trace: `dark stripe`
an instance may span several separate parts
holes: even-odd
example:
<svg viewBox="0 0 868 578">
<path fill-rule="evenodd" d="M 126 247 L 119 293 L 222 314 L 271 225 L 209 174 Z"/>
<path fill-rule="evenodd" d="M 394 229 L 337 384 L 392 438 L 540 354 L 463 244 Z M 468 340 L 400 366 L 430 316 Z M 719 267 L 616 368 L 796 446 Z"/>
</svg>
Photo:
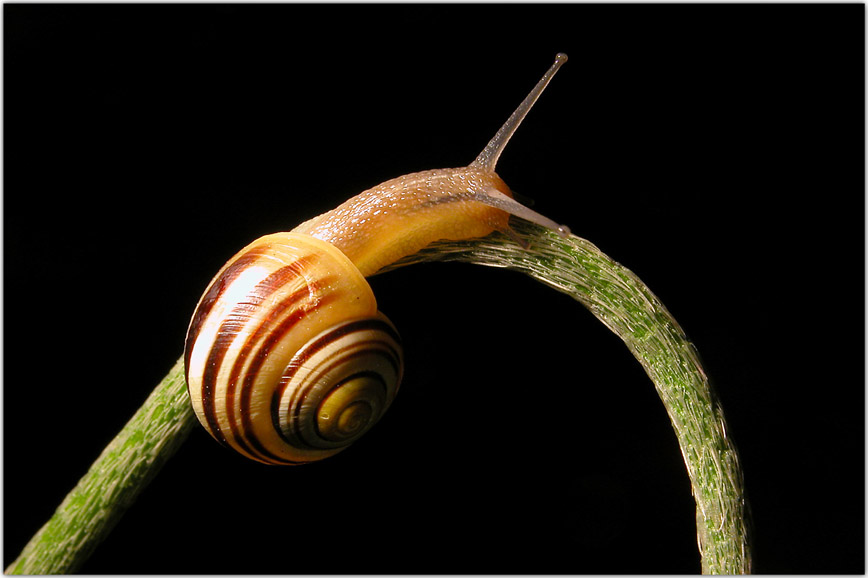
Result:
<svg viewBox="0 0 868 578">
<path fill-rule="evenodd" d="M 225 443 L 226 439 L 219 426 L 215 409 L 215 396 L 217 378 L 224 359 L 229 348 L 249 318 L 249 313 L 242 312 L 239 304 L 222 323 L 217 333 L 206 362 L 202 379 L 202 387 L 201 398 L 204 415 L 213 435 L 220 441 Z"/>
<path fill-rule="evenodd" d="M 377 318 L 369 318 L 346 324 L 330 331 L 304 349 L 304 353 L 297 357 L 281 378 L 281 384 L 278 389 L 281 397 L 298 368 L 306 364 L 309 358 L 317 354 L 327 345 L 353 332 L 369 330 L 382 330 L 386 333 L 400 346 L 401 342 L 399 335 L 389 324 Z M 400 355 L 396 351 L 396 359 L 400 360 Z M 292 402 L 297 398 L 294 392 Z M 398 367 L 392 364 L 397 373 Z"/>
<path fill-rule="evenodd" d="M 249 408 L 253 383 L 267 356 L 277 342 L 284 337 L 298 321 L 307 314 L 313 306 L 326 302 L 317 298 L 321 290 L 317 281 L 310 285 L 306 284 L 277 304 L 269 305 L 269 313 L 256 328 L 251 328 L 251 333 L 242 347 L 231 370 L 227 388 L 226 405 L 231 434 L 235 442 L 246 451 L 251 454 L 258 452 L 271 459 L 279 460 L 281 458 L 270 453 L 252 434 L 252 423 L 249 416 Z M 300 278 L 307 283 L 302 274 L 305 269 L 312 266 L 318 258 L 314 255 L 309 255 L 273 273 L 257 286 L 255 293 L 261 289 L 265 299 L 294 278 Z M 238 383 L 242 382 L 241 396 L 239 412 L 242 416 L 242 423 L 240 429 L 235 419 L 232 405 Z M 256 354 L 243 377 L 244 365 L 255 350 Z M 287 311 L 293 311 L 286 319 L 275 325 Z M 323 279 L 318 282 L 328 283 L 330 279 Z"/>
<path fill-rule="evenodd" d="M 382 386 L 385 400 L 388 403 L 388 384 L 385 383 L 381 375 L 373 371 L 360 371 L 360 372 L 352 374 L 336 385 L 333 389 L 334 390 L 344 386 L 348 381 L 362 377 L 367 377 L 376 380 Z M 314 420 L 314 427 L 317 436 L 322 437 L 322 434 L 318 425 L 318 420 Z M 374 416 L 372 421 L 376 423 L 383 414 L 381 411 L 380 415 Z M 382 408 L 384 412 L 387 407 Z M 300 430 L 297 434 L 301 434 Z"/>
<path fill-rule="evenodd" d="M 241 406 L 248 411 L 241 411 L 242 421 L 242 430 L 252 432 L 252 422 L 249 409 L 253 386 L 253 382 L 273 345 L 284 335 L 300 320 L 307 315 L 314 306 L 322 306 L 338 299 L 333 295 L 329 295 L 314 302 L 309 306 L 295 311 L 288 317 L 272 332 L 268 336 L 262 347 L 257 352 L 244 378 L 241 395 Z M 251 435 L 248 439 L 255 450 L 265 458 L 275 463 L 298 463 L 287 460 L 268 451 L 257 438 Z"/>
<path fill-rule="evenodd" d="M 199 303 L 189 326 L 185 344 L 185 368 L 188 368 L 192 349 L 201 327 L 213 308 L 216 302 L 220 300 L 227 287 L 252 263 L 268 253 L 270 246 L 255 247 L 239 257 L 217 278 L 212 281 Z"/>
<path fill-rule="evenodd" d="M 299 439 L 309 444 L 310 442 L 304 438 L 299 418 L 303 403 L 296 402 L 298 397 L 305 399 L 309 393 L 317 384 L 313 383 L 308 386 L 304 391 L 297 390 L 293 392 L 292 400 L 290 402 L 290 406 L 294 408 L 293 417 L 291 423 L 295 436 Z M 357 358 L 369 356 L 375 353 L 368 349 L 363 349 L 353 354 L 341 357 L 324 369 L 324 374 L 333 371 L 334 367 L 340 365 L 350 362 Z M 351 374 L 346 378 L 326 393 L 326 395 L 349 380 L 362 375 L 377 375 L 379 382 L 384 385 L 386 401 L 388 401 L 388 386 L 380 375 L 368 370 L 363 370 Z M 397 365 L 393 362 L 388 353 L 395 353 L 391 348 L 387 348 L 387 351 L 380 351 L 376 353 L 385 359 L 394 367 Z M 278 430 L 283 438 L 283 432 L 279 428 Z M 316 420 L 314 420 L 314 425 L 316 428 Z M 376 419 L 380 419 L 378 415 Z"/>
<path fill-rule="evenodd" d="M 260 349 L 254 360 L 254 364 L 249 367 L 246 374 L 242 377 L 241 373 L 253 347 L 266 331 L 270 330 L 273 324 L 267 319 L 254 332 L 245 343 L 232 368 L 226 392 L 225 402 L 231 435 L 233 439 L 242 449 L 251 454 L 255 453 L 246 442 L 245 429 L 239 427 L 235 417 L 234 404 L 235 393 L 239 382 L 243 380 L 242 397 L 246 386 L 258 372 L 264 360 L 263 352 L 267 354 L 268 350 Z M 271 313 L 275 314 L 294 308 L 304 307 L 300 303 L 310 295 L 306 286 L 275 306 Z M 243 405 L 241 411 L 242 415 L 246 413 Z M 256 362 L 261 356 L 262 360 L 257 364 Z M 281 329 L 274 328 L 275 333 Z M 256 446 L 261 445 L 255 442 Z M 290 317 L 297 314 L 293 313 Z"/>
<path fill-rule="evenodd" d="M 345 363 L 349 360 L 368 355 L 373 355 L 375 352 L 369 347 L 356 345 L 362 348 L 351 355 L 346 355 L 347 347 L 336 352 L 329 358 L 324 361 L 330 364 L 323 370 L 317 370 L 321 374 L 329 374 L 337 366 Z M 391 365 L 396 376 L 400 378 L 400 355 L 398 351 L 390 346 L 389 342 L 384 340 L 375 342 L 384 346 L 381 350 L 376 352 L 376 354 L 382 357 Z M 312 387 L 317 384 L 313 384 L 303 391 L 296 389 L 292 394 L 290 401 L 290 406 L 297 407 L 301 405 L 298 401 L 299 397 L 304 398 Z M 279 388 L 282 393 L 288 385 L 291 377 L 287 380 L 281 379 L 281 387 Z M 295 365 L 293 372 L 288 372 L 288 376 L 294 375 L 296 370 L 302 363 Z M 337 356 L 339 358 L 334 362 L 330 361 Z M 300 410 L 296 409 L 295 414 L 297 416 Z M 340 357 L 341 353 L 345 355 Z"/>
<path fill-rule="evenodd" d="M 381 330 L 389 335 L 397 344 L 401 345 L 401 338 L 390 324 L 376 317 L 373 317 L 348 323 L 329 332 L 321 337 L 306 348 L 303 356 L 299 358 L 298 365 L 302 365 L 312 356 L 319 352 L 324 346 L 353 332 L 371 330 Z"/>
<path fill-rule="evenodd" d="M 202 399 L 203 411 L 207 422 L 218 441 L 226 442 L 226 437 L 219 427 L 215 406 L 216 381 L 228 350 L 240 331 L 249 321 L 251 315 L 270 295 L 279 290 L 279 286 L 270 285 L 257 292 L 266 281 L 261 281 L 252 291 L 245 296 L 245 301 L 236 304 L 224 320 L 217 332 L 215 341 L 209 352 L 202 378 Z M 228 279 L 231 268 L 231 278 L 235 280 L 242 271 L 233 264 L 219 280 Z M 253 253 L 258 253 L 257 258 L 265 254 L 257 251 L 252 251 L 242 257 L 238 261 L 244 260 L 245 267 L 250 265 L 256 259 L 245 259 Z M 214 283 L 221 285 L 219 291 L 214 291 L 214 295 L 222 295 L 229 283 Z M 209 310 L 213 305 L 213 300 L 209 305 Z M 273 273 L 265 279 L 272 278 Z"/>
<path fill-rule="evenodd" d="M 371 318 L 349 323 L 327 333 L 314 342 L 304 348 L 304 353 L 296 356 L 281 378 L 279 387 L 275 391 L 272 397 L 271 410 L 273 425 L 283 439 L 291 443 L 284 434 L 280 426 L 280 400 L 299 367 L 303 366 L 310 358 L 318 353 L 328 344 L 352 332 L 372 329 L 380 330 L 389 335 L 400 348 L 401 338 L 391 325 L 377 318 Z M 399 350 L 392 347 L 387 340 L 381 340 L 385 350 L 380 352 L 393 368 L 397 377 L 400 378 L 400 363 L 401 355 Z M 289 403 L 290 407 L 296 407 L 294 418 L 297 417 L 300 406 L 296 401 L 302 393 L 299 389 L 293 392 Z M 369 354 L 368 350 L 358 352 L 356 355 Z M 343 363 L 346 358 L 342 358 L 332 365 Z M 339 354 L 343 350 L 339 350 L 335 355 Z M 325 370 L 330 371 L 331 367 Z"/>
</svg>

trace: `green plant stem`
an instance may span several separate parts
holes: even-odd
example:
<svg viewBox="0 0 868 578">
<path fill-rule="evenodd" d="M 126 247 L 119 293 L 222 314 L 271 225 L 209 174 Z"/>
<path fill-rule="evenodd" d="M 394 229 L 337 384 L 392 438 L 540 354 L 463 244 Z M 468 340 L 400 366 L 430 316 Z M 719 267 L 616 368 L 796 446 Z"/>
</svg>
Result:
<svg viewBox="0 0 868 578">
<path fill-rule="evenodd" d="M 494 235 L 474 241 L 438 243 L 399 263 L 395 267 L 424 261 L 453 260 L 518 270 L 578 300 L 624 341 L 652 379 L 669 415 L 683 455 L 697 505 L 697 532 L 703 573 L 726 574 L 748 573 L 751 565 L 746 523 L 742 475 L 735 447 L 728 436 L 722 411 L 712 392 L 694 348 L 665 307 L 633 273 L 612 260 L 587 241 L 574 236 L 563 238 L 543 227 L 519 222 L 514 231 L 530 248 L 524 249 L 504 235 Z M 37 574 L 74 572 L 109 531 L 166 460 L 176 451 L 195 421 L 183 379 L 183 367 L 180 359 L 137 413 L 109 445 L 47 523 L 37 533 L 6 572 Z"/>
<path fill-rule="evenodd" d="M 722 410 L 712 390 L 694 347 L 670 313 L 643 282 L 629 270 L 612 260 L 591 243 L 575 236 L 562 238 L 552 231 L 533 224 L 515 223 L 514 232 L 529 247 L 525 250 L 504 235 L 493 235 L 480 240 L 437 243 L 395 266 L 430 260 L 453 260 L 520 271 L 577 300 L 622 339 L 652 380 L 670 418 L 686 465 L 697 507 L 696 520 L 698 541 L 704 574 L 739 574 L 751 572 L 751 562 L 742 474 L 735 446 L 728 435 Z"/>
<path fill-rule="evenodd" d="M 69 493 L 51 518 L 32 538 L 15 561 L 6 570 L 6 574 L 61 574 L 75 572 L 107 535 L 140 493 L 186 438 L 196 420 L 186 389 L 183 371 L 183 362 L 180 358 L 137 412 L 105 449 L 78 483 Z"/>
</svg>

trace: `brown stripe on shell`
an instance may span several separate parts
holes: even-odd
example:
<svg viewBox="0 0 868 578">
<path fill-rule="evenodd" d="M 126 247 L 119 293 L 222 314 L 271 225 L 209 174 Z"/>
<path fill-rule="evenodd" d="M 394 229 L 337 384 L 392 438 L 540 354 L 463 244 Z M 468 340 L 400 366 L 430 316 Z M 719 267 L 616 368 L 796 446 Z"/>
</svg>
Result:
<svg viewBox="0 0 868 578">
<path fill-rule="evenodd" d="M 215 437 L 225 443 L 226 437 L 219 426 L 215 406 L 215 394 L 217 378 L 229 348 L 236 338 L 239 332 L 249 321 L 251 316 L 265 300 L 282 287 L 265 282 L 275 275 L 273 273 L 257 285 L 252 292 L 248 293 L 246 301 L 236 305 L 222 323 L 216 335 L 215 341 L 209 352 L 202 378 L 202 391 L 201 398 L 204 416 Z M 309 255 L 281 269 L 288 269 L 303 261 L 308 265 L 317 259 L 315 255 Z M 229 266 L 232 271 L 233 280 L 244 270 Z M 256 259 L 245 259 L 245 266 L 249 265 Z M 239 260 L 259 251 L 254 249 Z M 229 283 L 218 283 L 222 285 L 221 294 Z M 268 253 L 260 253 L 260 257 Z"/>
<path fill-rule="evenodd" d="M 353 332 L 371 330 L 384 329 L 394 341 L 400 345 L 401 341 L 397 333 L 388 323 L 376 318 L 370 318 L 348 323 L 322 336 L 316 341 L 306 347 L 303 354 L 296 356 L 281 378 L 280 385 L 277 391 L 281 397 L 292 378 L 299 368 L 305 365 L 310 358 L 317 354 L 327 345 Z M 295 405 L 298 395 L 297 390 L 290 399 L 290 403 Z M 400 354 L 391 347 L 386 347 L 395 353 L 395 359 L 400 360 Z M 400 365 L 390 362 L 397 374 Z"/>
<path fill-rule="evenodd" d="M 253 248 L 239 257 L 227 267 L 220 276 L 214 279 L 199 303 L 189 326 L 185 344 L 185 368 L 189 368 L 190 358 L 195 341 L 198 337 L 201 328 L 214 306 L 222 297 L 226 289 L 249 265 L 268 254 L 270 247 L 266 245 Z"/>
<path fill-rule="evenodd" d="M 294 391 L 290 401 L 290 405 L 293 409 L 293 418 L 291 421 L 293 432 L 296 438 L 310 444 L 304 437 L 299 419 L 303 404 L 298 402 L 298 398 L 305 399 L 313 388 L 317 385 L 312 382 L 306 389 Z M 369 349 L 363 349 L 351 355 L 344 356 L 328 366 L 323 371 L 323 373 L 330 373 L 336 366 L 347 363 L 351 363 L 358 358 L 371 356 L 374 352 Z M 383 386 L 385 390 L 384 394 L 388 394 L 388 386 L 379 374 L 368 370 L 364 370 L 351 374 L 345 379 L 334 387 L 331 391 L 344 384 L 348 380 L 363 374 L 377 375 L 379 381 Z M 376 354 L 388 361 L 390 365 L 395 366 L 390 355 L 394 351 L 378 351 Z M 278 427 L 278 431 L 283 439 L 286 439 L 282 430 Z M 376 416 L 375 421 L 379 419 L 380 416 Z M 383 411 L 388 408 L 384 407 Z"/>
<path fill-rule="evenodd" d="M 272 463 L 280 463 L 291 464 L 300 462 L 289 460 L 271 453 L 252 433 L 253 429 L 252 419 L 250 415 L 250 402 L 253 390 L 253 383 L 258 372 L 265 360 L 269 352 L 281 337 L 291 330 L 294 325 L 309 313 L 309 308 L 296 310 L 288 317 L 273 331 L 269 335 L 254 357 L 244 377 L 241 394 L 241 407 L 242 427 L 240 433 L 233 429 L 233 435 L 241 436 L 243 432 L 251 432 L 245 438 L 264 459 Z M 333 295 L 328 295 L 318 300 L 315 306 L 321 306 L 329 304 L 338 298 Z"/>
<path fill-rule="evenodd" d="M 288 380 L 295 371 L 311 357 L 319 352 L 323 347 L 331 342 L 341 338 L 352 332 L 380 329 L 400 345 L 402 342 L 400 337 L 396 330 L 387 322 L 379 318 L 360 319 L 346 324 L 338 328 L 323 335 L 318 339 L 306 347 L 304 354 L 296 357 L 292 366 L 288 368 L 282 380 Z"/>
<path fill-rule="evenodd" d="M 232 439 L 243 450 L 252 455 L 256 453 L 246 442 L 244 432 L 244 427 L 239 428 L 235 417 L 234 404 L 236 390 L 239 382 L 252 383 L 266 357 L 277 340 L 285 335 L 310 308 L 310 305 L 302 305 L 316 289 L 312 286 L 305 285 L 280 302 L 269 307 L 269 315 L 263 319 L 261 324 L 254 329 L 240 349 L 230 373 L 225 399 L 227 416 Z M 282 323 L 274 328 L 274 323 L 284 312 L 295 310 L 288 318 L 292 320 L 291 324 Z M 262 340 L 263 345 L 259 348 L 253 362 L 242 377 L 245 364 L 253 351 Z M 244 395 L 246 386 L 242 386 L 242 399 L 240 411 L 244 416 L 249 402 L 250 394 Z M 280 277 L 298 277 L 298 271 L 286 267 L 273 274 L 281 273 Z M 254 446 L 262 447 L 260 443 L 254 442 Z M 263 447 L 262 452 L 268 453 Z"/>
<path fill-rule="evenodd" d="M 249 315 L 245 316 L 238 312 L 236 307 L 222 323 L 215 337 L 206 362 L 201 385 L 201 401 L 203 408 L 203 412 L 211 432 L 218 441 L 226 444 L 226 439 L 219 426 L 215 410 L 215 393 L 217 377 L 227 352 L 237 336 L 239 331 L 245 324 Z"/>
<path fill-rule="evenodd" d="M 315 307 L 327 306 L 338 298 L 334 295 L 318 296 L 322 291 L 320 284 L 328 285 L 331 279 L 327 277 L 312 282 L 271 308 L 271 315 L 250 335 L 232 369 L 227 392 L 227 407 L 231 431 L 233 439 L 251 455 L 260 454 L 262 458 L 275 462 L 284 462 L 284 459 L 268 451 L 256 437 L 252 435 L 253 427 L 250 411 L 250 405 L 254 382 L 268 355 L 277 343 L 303 318 Z M 235 389 L 241 381 L 241 395 L 239 410 L 242 421 L 240 429 L 231 410 L 235 395 Z M 296 273 L 299 275 L 309 263 L 300 262 Z M 275 326 L 274 323 L 287 311 L 293 311 Z M 244 366 L 252 354 L 252 360 L 245 370 Z"/>
<path fill-rule="evenodd" d="M 384 390 L 385 398 L 388 399 L 388 384 L 382 379 L 382 375 L 374 371 L 364 370 L 350 375 L 342 381 L 335 385 L 331 392 L 343 386 L 348 382 L 354 379 L 365 377 L 378 381 Z M 314 428 L 317 436 L 322 436 L 320 428 L 320 423 L 317 418 L 313 423 Z M 372 417 L 375 424 L 388 408 L 387 406 L 381 409 L 380 415 Z M 296 429 L 296 435 L 302 439 L 300 429 Z M 351 438 L 351 441 L 355 441 L 357 438 Z M 297 419 L 292 423 L 297 423 Z"/>
<path fill-rule="evenodd" d="M 273 394 L 271 405 L 272 422 L 275 429 L 286 442 L 292 444 L 291 440 L 287 439 L 280 425 L 280 401 L 298 369 L 304 365 L 311 357 L 317 354 L 327 345 L 351 332 L 369 330 L 381 330 L 400 346 L 401 340 L 397 332 L 389 323 L 377 318 L 371 318 L 348 323 L 323 335 L 316 341 L 306 346 L 303 353 L 295 357 L 282 376 L 278 387 Z M 401 354 L 399 349 L 395 349 L 385 339 L 378 342 L 384 345 L 384 351 L 379 352 L 393 368 L 399 380 L 401 372 L 400 365 Z M 289 405 L 295 408 L 293 417 L 297 418 L 301 405 L 296 399 L 303 393 L 297 390 L 292 393 Z M 358 356 L 371 354 L 369 350 L 357 352 Z M 302 439 L 300 431 L 296 430 L 297 438 Z M 335 363 L 344 363 L 347 358 L 345 357 Z"/>
</svg>

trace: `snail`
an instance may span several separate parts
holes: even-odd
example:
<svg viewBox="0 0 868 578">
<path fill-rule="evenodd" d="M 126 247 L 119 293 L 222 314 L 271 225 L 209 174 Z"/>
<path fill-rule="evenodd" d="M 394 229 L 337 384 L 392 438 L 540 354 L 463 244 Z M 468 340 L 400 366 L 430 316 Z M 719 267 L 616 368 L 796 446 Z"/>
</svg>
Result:
<svg viewBox="0 0 868 578">
<path fill-rule="evenodd" d="M 323 459 L 339 452 L 361 436 L 381 417 L 396 395 L 403 372 L 401 340 L 393 324 L 380 312 L 366 277 L 436 241 L 472 239 L 498 231 L 511 234 L 507 221 L 511 215 L 540 224 L 566 236 L 568 229 L 518 203 L 494 169 L 502 150 L 567 56 L 559 53 L 554 63 L 475 160 L 466 167 L 424 171 L 395 178 L 363 192 L 330 211 L 305 222 L 289 232 L 266 235 L 239 251 L 214 277 L 199 302 L 189 326 L 185 347 L 185 373 L 192 405 L 200 422 L 215 439 L 249 458 L 269 464 L 301 464 Z"/>
</svg>

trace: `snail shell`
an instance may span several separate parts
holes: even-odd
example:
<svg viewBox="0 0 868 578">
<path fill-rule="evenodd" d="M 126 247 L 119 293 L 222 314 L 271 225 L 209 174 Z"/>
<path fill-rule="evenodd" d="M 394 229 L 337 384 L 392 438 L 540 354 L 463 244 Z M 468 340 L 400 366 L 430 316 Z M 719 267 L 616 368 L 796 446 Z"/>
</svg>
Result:
<svg viewBox="0 0 868 578">
<path fill-rule="evenodd" d="M 378 312 L 374 294 L 356 266 L 335 246 L 305 234 L 279 233 L 259 238 L 234 256 L 216 276 L 201 299 L 187 335 L 186 372 L 188 387 L 196 416 L 214 438 L 252 459 L 271 464 L 299 464 L 331 456 L 357 439 L 375 423 L 394 399 L 404 369 L 399 335 L 391 323 Z"/>
</svg>

